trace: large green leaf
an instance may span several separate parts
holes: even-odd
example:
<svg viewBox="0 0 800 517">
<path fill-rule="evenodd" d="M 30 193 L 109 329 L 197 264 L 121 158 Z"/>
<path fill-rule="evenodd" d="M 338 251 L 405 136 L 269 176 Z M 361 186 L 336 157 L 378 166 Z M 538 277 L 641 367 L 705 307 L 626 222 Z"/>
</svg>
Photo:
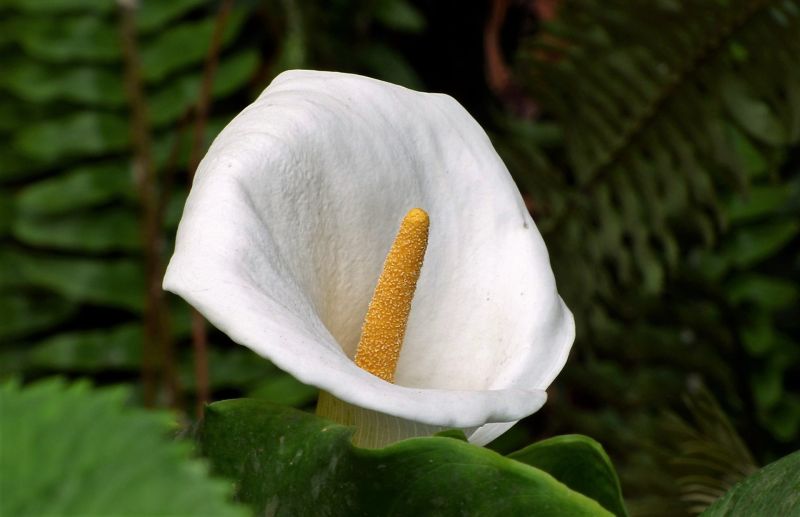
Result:
<svg viewBox="0 0 800 517">
<path fill-rule="evenodd" d="M 608 510 L 618 516 L 627 516 L 618 477 L 610 459 L 601 445 L 593 439 L 579 435 L 563 435 L 535 443 L 519 451 L 512 453 L 509 457 L 547 472 L 570 488 L 595 500 Z"/>
<path fill-rule="evenodd" d="M 701 514 L 705 517 L 740 516 L 800 516 L 800 450 L 768 465 L 736 485 Z"/>
<path fill-rule="evenodd" d="M 86 382 L 69 385 L 57 380 L 49 380 L 23 389 L 14 381 L 0 385 L 0 435 L 3 441 L 0 453 L 0 515 L 194 515 L 241 516 L 246 512 L 226 501 L 228 486 L 221 481 L 208 479 L 203 464 L 190 458 L 189 445 L 169 439 L 171 415 L 124 407 L 127 391 L 120 389 L 92 390 Z"/>
<path fill-rule="evenodd" d="M 301 411 L 277 406 L 256 399 L 240 399 L 215 403 L 208 407 L 201 437 L 204 453 L 211 459 L 214 470 L 234 480 L 238 499 L 249 504 L 259 514 L 295 516 L 314 515 L 342 516 L 361 515 L 529 515 L 548 516 L 609 515 L 598 503 L 568 488 L 546 473 L 488 450 L 452 438 L 436 437 L 405 440 L 382 449 L 361 449 L 350 444 L 351 430 Z"/>
</svg>

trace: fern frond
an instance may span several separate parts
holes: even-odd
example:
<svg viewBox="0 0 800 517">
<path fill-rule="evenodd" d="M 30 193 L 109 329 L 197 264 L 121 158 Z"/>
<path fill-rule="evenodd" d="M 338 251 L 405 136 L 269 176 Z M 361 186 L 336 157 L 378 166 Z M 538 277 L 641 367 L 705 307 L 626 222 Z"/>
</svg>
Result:
<svg viewBox="0 0 800 517">
<path fill-rule="evenodd" d="M 746 153 L 753 151 L 771 157 L 800 140 L 800 0 L 609 0 L 564 0 L 559 18 L 526 44 L 518 68 L 528 91 L 564 129 L 566 177 L 579 191 L 550 224 L 592 251 L 568 273 L 587 278 L 602 300 L 632 286 L 649 293 L 660 292 L 665 276 L 678 259 L 677 235 L 690 232 L 710 243 L 723 224 L 716 198 L 720 185 L 746 185 L 749 166 Z M 598 271 L 605 271 L 610 281 L 592 282 Z"/>
<path fill-rule="evenodd" d="M 681 500 L 689 504 L 690 513 L 698 514 L 724 494 L 734 485 L 756 471 L 758 467 L 749 450 L 710 391 L 701 384 L 692 384 L 684 399 L 692 419 L 690 423 L 675 414 L 666 414 L 664 420 L 664 431 L 676 448 L 676 454 L 671 461 L 677 473 L 676 480 L 681 492 Z"/>
</svg>

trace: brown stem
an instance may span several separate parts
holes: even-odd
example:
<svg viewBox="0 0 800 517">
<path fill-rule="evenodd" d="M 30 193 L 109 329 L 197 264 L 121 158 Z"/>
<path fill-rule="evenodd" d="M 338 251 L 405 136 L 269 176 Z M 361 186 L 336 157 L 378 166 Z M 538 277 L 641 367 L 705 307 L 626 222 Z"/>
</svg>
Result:
<svg viewBox="0 0 800 517">
<path fill-rule="evenodd" d="M 184 413 L 184 402 L 182 390 L 179 379 L 175 349 L 175 341 L 172 331 L 170 313 L 165 309 L 162 313 L 163 329 L 163 343 L 164 375 L 170 406 L 182 414 Z M 186 113 L 180 120 L 174 134 L 174 139 L 163 172 L 162 190 L 157 209 L 157 221 L 164 221 L 167 203 L 172 197 L 181 149 L 189 119 Z M 167 304 L 165 300 L 164 304 L 166 309 Z"/>
<path fill-rule="evenodd" d="M 211 104 L 214 79 L 219 59 L 219 52 L 226 23 L 233 6 L 233 0 L 224 0 L 221 5 L 217 14 L 211 43 L 206 57 L 201 88 L 195 111 L 196 115 L 189 162 L 189 179 L 190 183 L 199 164 L 201 156 L 205 150 L 204 138 Z M 199 312 L 193 309 L 192 320 L 192 335 L 195 373 L 197 390 L 196 414 L 198 419 L 203 416 L 204 407 L 210 398 L 208 355 L 208 339 L 205 321 Z"/>
<path fill-rule="evenodd" d="M 509 7 L 509 0 L 492 0 L 490 14 L 484 29 L 484 48 L 486 71 L 486 78 L 489 88 L 497 95 L 502 95 L 508 88 L 511 81 L 511 74 L 500 47 L 500 32 Z"/>
<path fill-rule="evenodd" d="M 539 111 L 538 106 L 534 100 L 526 96 L 517 83 L 509 65 L 504 58 L 500 43 L 502 28 L 510 6 L 510 0 L 492 0 L 488 19 L 484 28 L 483 37 L 486 81 L 491 91 L 514 113 L 518 116 L 525 119 L 532 119 L 536 117 Z"/>
<path fill-rule="evenodd" d="M 141 373 L 143 388 L 143 401 L 145 406 L 152 407 L 157 402 L 159 354 L 163 340 L 163 328 L 164 300 L 161 285 L 162 268 L 159 247 L 160 243 L 159 194 L 157 189 L 147 106 L 142 77 L 135 21 L 135 2 L 120 1 L 120 31 L 125 67 L 125 88 L 130 106 L 131 126 L 134 153 L 133 164 L 139 195 L 141 214 L 141 227 L 145 268 L 144 340 L 142 348 L 143 355 Z"/>
</svg>

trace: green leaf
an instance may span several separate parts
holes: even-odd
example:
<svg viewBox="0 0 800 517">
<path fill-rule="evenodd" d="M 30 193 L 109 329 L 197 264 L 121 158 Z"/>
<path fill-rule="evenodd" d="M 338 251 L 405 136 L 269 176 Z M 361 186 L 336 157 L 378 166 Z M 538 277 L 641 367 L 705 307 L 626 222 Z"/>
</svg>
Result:
<svg viewBox="0 0 800 517">
<path fill-rule="evenodd" d="M 580 435 L 563 435 L 537 442 L 521 450 L 508 455 L 509 458 L 531 465 L 548 473 L 571 489 L 592 498 L 609 511 L 618 516 L 627 516 L 618 477 L 610 459 L 601 445 L 591 438 Z"/>
<path fill-rule="evenodd" d="M 713 253 L 706 250 L 696 250 L 690 254 L 688 263 L 691 269 L 695 271 L 699 276 L 710 282 L 714 282 L 721 281 L 730 268 L 731 259 L 726 255 L 718 253 Z"/>
<path fill-rule="evenodd" d="M 750 88 L 745 80 L 732 76 L 727 76 L 721 84 L 722 95 L 728 109 L 734 119 L 753 137 L 773 145 L 780 145 L 788 143 L 788 135 L 780 120 L 767 103 L 753 95 Z"/>
<path fill-rule="evenodd" d="M 92 390 L 87 383 L 66 384 L 58 380 L 49 380 L 24 388 L 13 382 L 0 385 L 0 405 L 3 409 L 0 427 L 3 443 L 14 445 L 0 448 L 0 514 L 7 515 L 193 515 L 242 516 L 246 513 L 225 500 L 229 489 L 225 483 L 207 478 L 204 464 L 190 458 L 190 447 L 169 438 L 171 415 L 125 407 L 126 391 L 118 388 Z"/>
<path fill-rule="evenodd" d="M 152 121 L 154 125 L 161 126 L 175 121 L 190 109 L 196 105 L 200 92 L 202 77 L 200 73 L 192 74 L 170 81 L 161 89 L 151 96 L 150 108 L 152 113 Z M 212 93 L 215 98 L 231 94 L 246 83 L 256 71 L 259 61 L 258 53 L 254 51 L 245 51 L 225 59 L 220 64 L 213 84 Z"/>
<path fill-rule="evenodd" d="M 0 11 L 4 16 L 0 17 L 0 50 L 3 50 L 7 47 L 13 46 L 19 36 L 18 35 L 20 28 L 16 17 L 6 15 Z"/>
<path fill-rule="evenodd" d="M 170 22 L 178 19 L 190 11 L 200 6 L 208 5 L 210 0 L 171 0 L 167 2 L 161 1 L 154 1 L 141 2 L 138 10 L 136 20 L 138 29 L 143 32 L 150 32 L 161 28 Z"/>
<path fill-rule="evenodd" d="M 67 319 L 76 309 L 74 304 L 57 296 L 39 292 L 23 292 L 16 290 L 12 292 L 0 292 L 0 338 L 5 339 L 16 338 L 51 328 Z"/>
<path fill-rule="evenodd" d="M 54 69 L 52 65 L 47 66 L 27 60 L 21 60 L 16 62 L 7 62 L 4 66 L 4 73 L 0 81 L 3 87 L 20 99 L 35 103 L 44 103 L 58 101 L 69 101 L 89 105 L 116 107 L 124 105 L 125 99 L 120 73 L 96 67 L 72 66 L 61 69 Z"/>
<path fill-rule="evenodd" d="M 0 190 L 0 238 L 4 237 L 10 233 L 11 224 L 13 216 L 13 203 L 12 198 L 9 192 L 5 190 Z"/>
<path fill-rule="evenodd" d="M 778 402 L 775 407 L 771 408 L 763 421 L 768 425 L 771 432 L 780 440 L 787 443 L 796 443 L 797 437 L 800 430 L 800 397 L 793 393 L 789 393 L 784 395 Z"/>
<path fill-rule="evenodd" d="M 426 25 L 426 20 L 420 11 L 410 3 L 405 0 L 380 0 L 375 7 L 374 15 L 377 21 L 389 28 L 394 30 L 412 33 L 417 33 L 423 30 Z"/>
<path fill-rule="evenodd" d="M 413 68 L 403 56 L 398 52 L 390 47 L 378 44 L 374 44 L 364 48 L 359 54 L 359 58 L 364 64 L 368 72 L 375 76 L 387 81 L 414 89 L 420 90 L 424 88 L 422 81 Z"/>
<path fill-rule="evenodd" d="M 116 370 L 136 371 L 140 368 L 142 357 L 141 345 L 144 338 L 141 323 L 132 323 L 108 329 L 97 329 L 59 334 L 50 337 L 38 344 L 31 350 L 29 359 L 32 366 L 37 368 L 56 371 L 85 372 Z"/>
<path fill-rule="evenodd" d="M 750 273 L 737 276 L 730 282 L 726 289 L 731 302 L 737 304 L 746 302 L 754 304 L 763 309 L 770 311 L 780 310 L 796 302 L 798 298 L 799 288 L 785 278 L 773 277 L 756 273 Z"/>
<path fill-rule="evenodd" d="M 739 161 L 746 178 L 755 179 L 763 177 L 768 175 L 771 167 L 763 153 L 754 142 L 732 123 L 726 125 L 726 132 L 729 136 L 733 149 L 728 153 L 728 157 L 732 160 Z"/>
<path fill-rule="evenodd" d="M 739 268 L 747 268 L 773 256 L 794 239 L 800 232 L 800 222 L 793 220 L 787 220 L 748 226 L 736 232 L 727 245 L 725 252 Z"/>
<path fill-rule="evenodd" d="M 277 405 L 282 405 L 296 407 L 302 407 L 312 403 L 317 397 L 319 390 L 315 387 L 304 384 L 297 380 L 293 376 L 281 372 L 280 374 L 274 374 L 257 386 L 248 396 L 261 399 Z"/>
<path fill-rule="evenodd" d="M 32 245 L 59 249 L 89 252 L 116 251 L 133 251 L 140 248 L 140 224 L 135 211 L 118 208 L 111 208 L 100 211 L 74 214 L 55 217 L 18 217 L 13 227 L 13 234 L 21 242 Z"/>
<path fill-rule="evenodd" d="M 0 139 L 0 183 L 13 182 L 22 178 L 31 178 L 40 175 L 42 168 L 40 164 L 23 155 L 20 151 L 13 147 L 9 141 Z"/>
<path fill-rule="evenodd" d="M 108 13 L 114 10 L 115 4 L 111 2 L 99 2 L 96 0 L 5 0 L 9 5 L 21 11 L 26 12 L 46 14 L 53 14 L 69 12 L 83 12 L 90 11 L 100 13 Z"/>
<path fill-rule="evenodd" d="M 469 442 L 463 430 L 459 429 L 447 429 L 439 432 L 433 435 L 437 437 L 442 437 L 456 439 L 465 442 Z"/>
<path fill-rule="evenodd" d="M 766 466 L 736 485 L 701 514 L 704 517 L 716 517 L 740 515 L 744 516 L 773 515 L 788 516 L 800 514 L 800 450 Z"/>
<path fill-rule="evenodd" d="M 544 472 L 456 439 L 436 437 L 405 440 L 382 449 L 360 449 L 350 443 L 351 430 L 301 411 L 280 407 L 255 399 L 240 399 L 214 403 L 208 407 L 201 435 L 203 452 L 211 459 L 214 470 L 234 480 L 238 499 L 249 504 L 257 514 L 296 516 L 313 515 L 343 516 L 358 515 L 560 515 L 609 515 L 594 501 L 569 489 Z"/>
<path fill-rule="evenodd" d="M 136 196 L 131 172 L 125 162 L 87 166 L 68 171 L 55 177 L 39 181 L 19 192 L 16 199 L 16 209 L 26 214 L 47 215 L 55 215 L 96 206 L 122 198 L 132 199 Z"/>
<path fill-rule="evenodd" d="M 0 134 L 6 134 L 13 133 L 18 128 L 20 120 L 24 120 L 32 116 L 37 116 L 41 113 L 37 113 L 41 108 L 37 106 L 32 106 L 28 104 L 21 103 L 9 96 L 2 96 L 0 99 Z M 0 78 L 0 87 L 2 87 L 2 78 Z"/>
<path fill-rule="evenodd" d="M 748 221 L 773 214 L 782 208 L 793 196 L 792 190 L 785 185 L 777 185 L 773 186 L 762 186 L 754 187 L 744 194 L 737 195 L 728 202 L 727 211 L 728 218 L 731 223 L 738 223 Z"/>
<path fill-rule="evenodd" d="M 124 116 L 106 113 L 92 112 L 80 112 L 65 118 L 36 123 L 22 128 L 16 136 L 15 141 L 17 148 L 29 157 L 47 162 L 52 162 L 66 157 L 82 155 L 91 156 L 122 150 L 129 144 L 129 124 Z"/>
<path fill-rule="evenodd" d="M 231 349 L 225 350 L 214 348 L 209 349 L 209 385 L 213 389 L 245 388 L 263 379 L 276 375 L 277 371 L 276 367 L 242 346 Z M 184 362 L 180 371 L 180 384 L 187 389 L 195 389 L 197 382 L 194 365 Z"/>
<path fill-rule="evenodd" d="M 163 80 L 170 74 L 194 64 L 202 62 L 206 56 L 211 41 L 216 20 L 212 17 L 199 21 L 187 22 L 171 28 L 150 42 L 144 44 L 141 55 L 143 74 L 146 80 L 152 82 L 159 82 Z M 240 9 L 232 11 L 226 23 L 222 43 L 223 47 L 232 41 L 241 28 L 246 18 L 246 11 Z"/>
<path fill-rule="evenodd" d="M 121 55 L 120 39 L 116 25 L 100 17 L 89 14 L 82 14 L 71 16 L 54 16 L 19 19 L 19 41 L 26 52 L 32 57 L 51 62 L 67 63 L 83 61 L 102 62 L 115 62 Z"/>
<path fill-rule="evenodd" d="M 129 310 L 137 313 L 141 311 L 144 299 L 144 276 L 142 266 L 137 259 L 95 259 L 48 256 L 27 256 L 15 261 L 13 273 L 30 284 L 56 293 L 72 301 L 111 306 Z"/>
<path fill-rule="evenodd" d="M 783 372 L 777 369 L 771 368 L 764 368 L 751 374 L 750 378 L 754 399 L 759 409 L 763 410 L 767 410 L 775 406 L 779 401 L 784 392 L 783 387 Z"/>
</svg>

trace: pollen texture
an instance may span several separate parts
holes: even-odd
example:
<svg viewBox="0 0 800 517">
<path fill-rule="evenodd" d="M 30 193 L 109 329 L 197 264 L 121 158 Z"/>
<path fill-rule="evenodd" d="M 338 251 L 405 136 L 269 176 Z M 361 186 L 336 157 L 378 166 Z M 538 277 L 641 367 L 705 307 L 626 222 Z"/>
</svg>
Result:
<svg viewBox="0 0 800 517">
<path fill-rule="evenodd" d="M 399 356 L 405 333 L 413 297 L 423 262 L 428 240 L 429 220 L 427 213 L 423 209 L 415 208 L 408 212 L 402 222 L 394 242 L 387 256 L 365 318 L 360 339 L 354 361 L 359 367 L 389 382 L 393 382 Z"/>
</svg>

